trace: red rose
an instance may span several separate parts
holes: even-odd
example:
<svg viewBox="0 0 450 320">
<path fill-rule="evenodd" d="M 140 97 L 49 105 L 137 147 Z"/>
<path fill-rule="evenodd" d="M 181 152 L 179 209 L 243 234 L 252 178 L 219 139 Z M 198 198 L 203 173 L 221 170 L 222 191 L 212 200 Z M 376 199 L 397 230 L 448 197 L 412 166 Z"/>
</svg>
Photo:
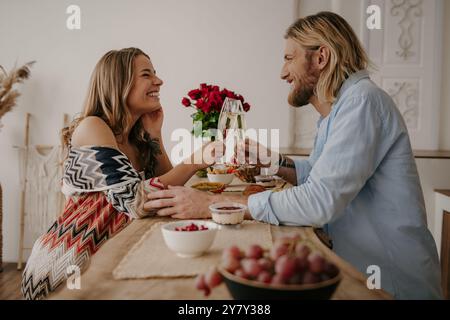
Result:
<svg viewBox="0 0 450 320">
<path fill-rule="evenodd" d="M 219 91 L 214 91 L 210 92 L 208 97 L 208 101 L 211 105 L 211 108 L 215 110 L 217 110 L 217 108 L 221 108 L 222 102 L 223 104 L 222 99 Z"/>
<path fill-rule="evenodd" d="M 182 103 L 185 107 L 189 107 L 191 104 L 191 103 L 189 99 L 185 97 L 185 98 L 182 99 Z"/>
<path fill-rule="evenodd" d="M 202 92 L 198 89 L 195 89 L 190 91 L 189 90 L 188 95 L 189 97 L 194 100 L 198 100 L 201 96 Z"/>
<path fill-rule="evenodd" d="M 242 95 L 236 95 L 236 99 L 240 100 L 243 104 L 244 103 L 244 99 Z"/>
<path fill-rule="evenodd" d="M 189 99 L 186 97 L 182 99 L 182 103 L 185 107 L 194 106 L 199 110 L 205 113 L 220 112 L 225 98 L 229 98 L 239 100 L 243 103 L 243 109 L 246 113 L 250 109 L 250 105 L 246 103 L 242 95 L 236 93 L 225 88 L 222 91 L 219 86 L 215 85 L 210 85 L 206 83 L 201 83 L 198 89 L 195 89 L 188 92 Z"/>
<path fill-rule="evenodd" d="M 202 109 L 203 112 L 205 113 L 209 113 L 211 110 L 212 105 L 211 102 L 207 101 L 206 101 L 203 106 Z"/>
<path fill-rule="evenodd" d="M 202 110 L 202 109 L 204 106 L 204 101 L 205 100 L 201 99 L 197 101 L 196 104 L 196 108 L 200 110 Z"/>
<path fill-rule="evenodd" d="M 211 108 L 211 104 L 203 99 L 201 99 L 197 101 L 196 105 L 197 109 L 201 110 L 202 112 L 207 113 L 209 112 Z"/>
<path fill-rule="evenodd" d="M 227 97 L 232 99 L 236 99 L 236 96 L 234 92 L 232 91 L 228 91 L 227 93 Z"/>
</svg>

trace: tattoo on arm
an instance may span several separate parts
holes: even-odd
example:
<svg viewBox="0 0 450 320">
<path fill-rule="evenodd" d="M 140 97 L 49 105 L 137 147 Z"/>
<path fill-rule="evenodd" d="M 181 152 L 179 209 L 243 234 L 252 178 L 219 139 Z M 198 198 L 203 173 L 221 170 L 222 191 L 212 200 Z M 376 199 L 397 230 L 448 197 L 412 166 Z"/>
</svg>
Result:
<svg viewBox="0 0 450 320">
<path fill-rule="evenodd" d="M 290 168 L 296 169 L 295 168 L 295 164 L 293 160 L 287 157 L 284 157 L 283 155 L 283 159 L 280 164 L 281 167 Z"/>
</svg>

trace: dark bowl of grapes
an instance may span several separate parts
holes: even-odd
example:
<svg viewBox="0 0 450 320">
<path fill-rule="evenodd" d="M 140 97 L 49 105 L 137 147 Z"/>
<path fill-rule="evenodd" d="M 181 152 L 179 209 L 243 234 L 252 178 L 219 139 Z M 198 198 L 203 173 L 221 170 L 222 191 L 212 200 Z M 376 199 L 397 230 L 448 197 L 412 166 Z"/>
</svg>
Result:
<svg viewBox="0 0 450 320">
<path fill-rule="evenodd" d="M 325 300 L 331 298 L 342 278 L 340 270 L 319 252 L 307 244 L 302 242 L 281 241 L 275 244 L 271 250 L 264 250 L 258 245 L 251 246 L 244 252 L 236 247 L 227 248 L 224 252 L 218 271 L 222 275 L 223 281 L 234 299 L 242 300 L 246 299 L 283 300 Z"/>
</svg>

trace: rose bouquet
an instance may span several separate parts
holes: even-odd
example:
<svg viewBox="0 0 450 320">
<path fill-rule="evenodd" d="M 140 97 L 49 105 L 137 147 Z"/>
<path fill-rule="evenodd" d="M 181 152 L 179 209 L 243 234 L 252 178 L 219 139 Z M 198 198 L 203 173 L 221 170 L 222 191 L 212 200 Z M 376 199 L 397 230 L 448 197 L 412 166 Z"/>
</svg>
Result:
<svg viewBox="0 0 450 320">
<path fill-rule="evenodd" d="M 199 130 L 194 126 L 192 133 L 197 137 L 201 135 L 203 137 L 210 137 L 211 133 L 210 129 L 217 129 L 220 114 L 225 98 L 230 98 L 242 101 L 242 105 L 245 112 L 250 111 L 250 105 L 244 100 L 243 96 L 225 88 L 220 90 L 219 86 L 202 83 L 199 88 L 189 91 L 187 95 L 189 97 L 184 97 L 181 102 L 183 106 L 193 108 L 197 111 L 190 116 L 193 118 L 194 125 L 200 123 L 201 123 L 201 130 Z"/>
</svg>

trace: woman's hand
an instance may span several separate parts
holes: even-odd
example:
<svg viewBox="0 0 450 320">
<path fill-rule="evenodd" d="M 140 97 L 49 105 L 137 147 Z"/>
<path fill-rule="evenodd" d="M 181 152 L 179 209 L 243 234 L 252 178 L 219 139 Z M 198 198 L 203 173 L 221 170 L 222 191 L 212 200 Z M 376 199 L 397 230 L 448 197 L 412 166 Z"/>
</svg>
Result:
<svg viewBox="0 0 450 320">
<path fill-rule="evenodd" d="M 172 218 L 185 219 L 194 219 L 211 218 L 209 207 L 209 205 L 216 201 L 213 200 L 220 196 L 215 195 L 211 195 L 207 193 L 187 187 L 175 186 L 169 186 L 168 190 L 161 190 L 148 193 L 147 196 L 148 201 L 144 205 L 144 210 L 150 211 L 154 210 L 158 210 L 157 213 L 160 216 L 171 216 Z"/>
<path fill-rule="evenodd" d="M 183 161 L 186 164 L 191 164 L 195 166 L 197 170 L 203 169 L 208 167 L 212 165 L 219 159 L 224 156 L 225 152 L 225 144 L 221 141 L 213 141 L 204 144 L 203 146 L 196 151 L 188 158 Z"/>
<path fill-rule="evenodd" d="M 164 116 L 163 110 L 164 109 L 160 108 L 158 110 L 148 113 L 145 114 L 141 116 L 143 126 L 145 131 L 153 138 L 157 138 L 161 136 L 161 132 Z"/>
</svg>

